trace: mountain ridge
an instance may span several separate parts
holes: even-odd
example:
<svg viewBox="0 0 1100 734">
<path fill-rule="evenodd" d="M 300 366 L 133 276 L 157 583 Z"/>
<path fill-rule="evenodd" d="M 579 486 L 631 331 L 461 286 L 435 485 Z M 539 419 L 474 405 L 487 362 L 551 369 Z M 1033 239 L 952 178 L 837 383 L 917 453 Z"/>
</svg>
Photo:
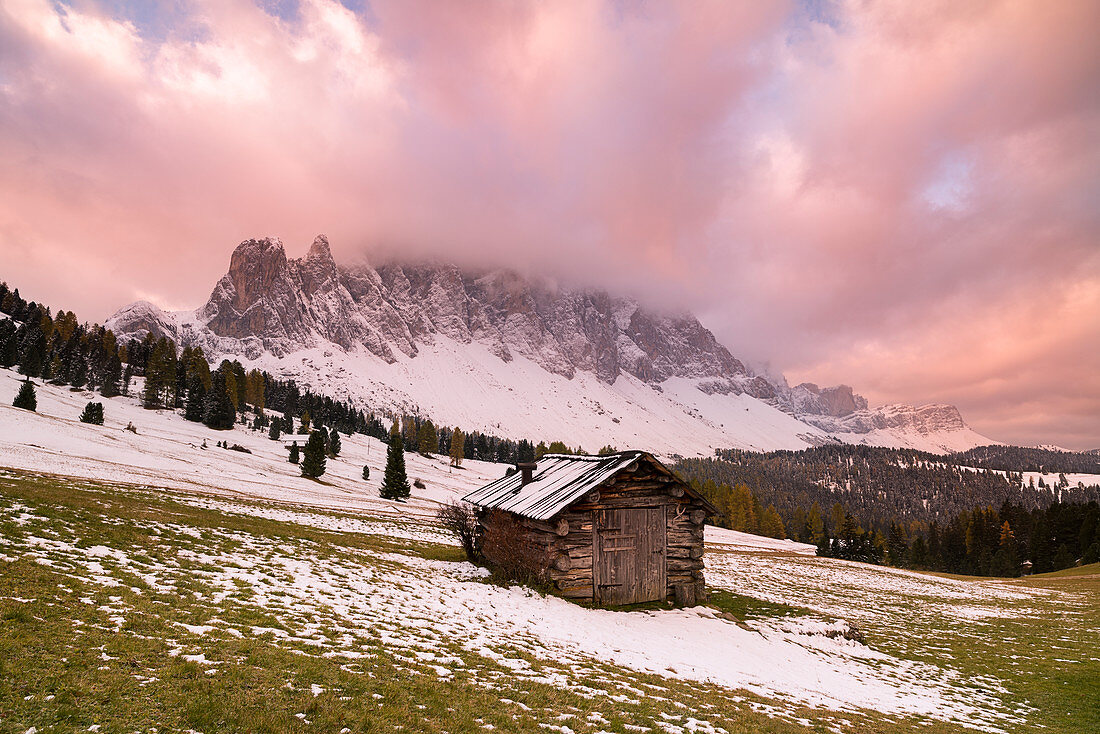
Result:
<svg viewBox="0 0 1100 734">
<path fill-rule="evenodd" d="M 210 357 L 233 355 L 307 382 L 336 379 L 350 396 L 378 401 L 385 410 L 435 409 L 454 421 L 477 425 L 493 418 L 486 410 L 450 410 L 445 397 L 414 383 L 436 382 L 433 374 L 419 374 L 429 361 L 442 371 L 481 372 L 487 393 L 496 388 L 524 392 L 533 403 L 546 403 L 569 393 L 577 425 L 586 422 L 585 410 L 607 414 L 603 396 L 614 405 L 626 401 L 619 411 L 661 430 L 670 409 L 710 427 L 704 440 L 689 441 L 688 452 L 731 447 L 797 448 L 831 442 L 897 444 L 936 450 L 957 450 L 991 442 L 970 430 L 953 405 L 889 406 L 874 409 L 847 385 L 822 388 L 809 382 L 789 387 L 784 379 L 754 374 L 690 313 L 670 315 L 648 310 L 637 301 L 598 291 L 568 289 L 504 269 L 464 269 L 439 262 L 336 265 L 327 236 L 319 235 L 303 258 L 288 258 L 279 238 L 246 239 L 233 251 L 228 272 L 216 283 L 207 302 L 194 311 L 169 313 L 143 301 L 122 308 L 106 322 L 118 336 L 168 335 L 182 345 L 201 346 Z M 770 423 L 769 431 L 753 440 L 734 408 Z M 517 425 L 507 417 L 492 427 L 508 433 L 535 435 L 539 427 Z M 622 440 L 646 440 L 651 431 L 633 419 L 633 437 L 608 426 Z M 570 430 L 570 421 L 563 415 L 556 429 Z M 355 386 L 356 373 L 374 387 Z M 785 414 L 793 423 L 768 413 L 763 407 Z M 538 412 L 525 410 L 525 420 L 538 420 Z M 500 363 L 478 356 L 483 349 Z"/>
</svg>

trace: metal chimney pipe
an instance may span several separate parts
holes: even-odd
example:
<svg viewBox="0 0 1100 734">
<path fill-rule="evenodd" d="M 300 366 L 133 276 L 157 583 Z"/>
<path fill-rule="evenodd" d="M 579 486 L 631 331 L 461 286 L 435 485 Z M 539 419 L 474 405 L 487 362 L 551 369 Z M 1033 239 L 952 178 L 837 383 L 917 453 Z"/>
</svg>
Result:
<svg viewBox="0 0 1100 734">
<path fill-rule="evenodd" d="M 521 472 L 521 486 L 525 485 L 533 481 L 533 471 L 537 468 L 537 464 L 533 462 L 522 462 L 516 464 L 516 468 Z"/>
</svg>

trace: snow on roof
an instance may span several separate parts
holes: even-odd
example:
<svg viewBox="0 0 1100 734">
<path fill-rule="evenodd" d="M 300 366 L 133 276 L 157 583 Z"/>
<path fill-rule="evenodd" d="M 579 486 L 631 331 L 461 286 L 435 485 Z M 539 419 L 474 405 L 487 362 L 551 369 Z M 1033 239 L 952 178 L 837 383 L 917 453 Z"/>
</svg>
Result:
<svg viewBox="0 0 1100 734">
<path fill-rule="evenodd" d="M 549 519 L 571 503 L 599 485 L 619 471 L 635 463 L 646 452 L 630 451 L 603 456 L 583 456 L 548 454 L 538 459 L 531 482 L 522 485 L 522 473 L 518 471 L 488 484 L 467 494 L 462 500 L 481 507 L 505 510 L 536 520 Z"/>
</svg>

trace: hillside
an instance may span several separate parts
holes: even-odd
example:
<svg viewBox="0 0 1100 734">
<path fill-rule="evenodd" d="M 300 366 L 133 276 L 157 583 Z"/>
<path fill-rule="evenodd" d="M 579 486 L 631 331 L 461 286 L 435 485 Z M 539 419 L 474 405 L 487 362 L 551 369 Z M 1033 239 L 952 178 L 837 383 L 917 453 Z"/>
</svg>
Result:
<svg viewBox="0 0 1100 734">
<path fill-rule="evenodd" d="M 1007 583 L 948 579 L 813 557 L 808 546 L 708 528 L 706 564 L 717 607 L 628 613 L 589 609 L 524 589 L 487 585 L 431 520 L 435 503 L 500 473 L 504 466 L 474 462 L 452 473 L 440 459 L 408 455 L 410 473 L 427 483 L 406 505 L 378 500 L 376 483 L 356 478 L 362 464 L 382 457 L 376 441 L 353 434 L 320 483 L 299 478 L 275 442 L 242 427 L 217 433 L 167 412 L 141 410 L 130 398 L 107 398 L 105 426 L 82 425 L 74 418 L 91 394 L 40 385 L 37 414 L 10 407 L 17 376 L 0 369 L 0 505 L 4 671 L 0 709 L 20 729 L 157 726 L 162 730 L 338 731 L 351 720 L 368 729 L 402 723 L 414 731 L 465 731 L 488 724 L 501 731 L 530 731 L 543 726 L 576 732 L 799 731 L 806 723 L 838 731 L 906 731 L 925 723 L 934 731 L 1086 730 L 1095 724 L 1094 697 L 1098 651 L 1091 631 L 1100 620 L 1094 579 Z M 1027 634 L 1028 655 L 992 668 L 1012 651 L 1005 641 Z M 253 450 L 251 455 L 211 447 L 225 438 Z"/>
<path fill-rule="evenodd" d="M 370 410 L 428 415 L 437 423 L 490 432 L 514 439 L 562 440 L 594 450 L 607 444 L 670 453 L 710 455 L 715 448 L 780 449 L 844 442 L 908 447 L 937 452 L 962 450 L 991 442 L 970 429 L 952 405 L 871 407 L 847 385 L 823 388 L 808 382 L 792 387 L 783 379 L 753 373 L 690 314 L 660 314 L 635 301 L 601 292 L 570 290 L 548 280 L 528 279 L 507 270 L 473 271 L 438 263 L 336 264 L 325 236 L 318 236 L 303 259 L 288 258 L 279 239 L 245 240 L 232 253 L 227 274 L 216 283 L 207 302 L 193 311 L 170 313 L 142 301 L 120 309 L 106 324 L 120 339 L 168 336 L 180 346 L 200 346 L 211 359 L 227 357 L 332 394 L 351 397 Z"/>
<path fill-rule="evenodd" d="M 876 447 L 831 445 L 796 452 L 788 451 L 765 453 L 721 451 L 715 457 L 683 459 L 676 468 L 697 482 L 733 486 L 744 484 L 752 490 L 763 504 L 774 504 L 790 528 L 797 510 L 806 510 L 815 502 L 825 513 L 838 502 L 864 525 L 885 533 L 891 522 L 946 525 L 956 514 L 978 507 L 999 507 L 1007 501 L 1023 509 L 1045 508 L 1055 503 L 1100 501 L 1100 473 L 1062 474 L 1055 472 L 1006 471 L 973 466 L 967 453 L 945 457 L 911 450 Z"/>
</svg>

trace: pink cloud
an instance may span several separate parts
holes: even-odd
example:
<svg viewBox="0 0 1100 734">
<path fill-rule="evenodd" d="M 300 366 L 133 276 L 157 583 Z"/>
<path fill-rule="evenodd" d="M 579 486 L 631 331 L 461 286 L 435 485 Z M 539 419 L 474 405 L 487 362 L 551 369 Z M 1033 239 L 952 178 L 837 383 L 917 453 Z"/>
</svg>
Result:
<svg viewBox="0 0 1100 734">
<path fill-rule="evenodd" d="M 461 3 L 373 2 L 367 19 L 330 0 L 304 0 L 289 21 L 244 0 L 193 2 L 162 39 L 97 4 L 16 0 L 0 7 L 0 252 L 5 280 L 96 320 L 141 294 L 169 305 L 198 304 L 224 269 L 233 244 L 247 237 L 276 233 L 294 250 L 327 231 L 340 258 L 363 250 L 508 265 L 643 295 L 663 306 L 696 308 L 739 357 L 770 361 L 796 379 L 856 384 L 878 402 L 953 400 L 980 431 L 1009 441 L 1100 445 L 1097 295 L 1100 291 L 1100 87 L 1100 48 L 1093 41 L 1100 8 L 1092 2 L 871 4 L 842 2 L 825 7 L 825 20 L 784 4 Z"/>
</svg>

